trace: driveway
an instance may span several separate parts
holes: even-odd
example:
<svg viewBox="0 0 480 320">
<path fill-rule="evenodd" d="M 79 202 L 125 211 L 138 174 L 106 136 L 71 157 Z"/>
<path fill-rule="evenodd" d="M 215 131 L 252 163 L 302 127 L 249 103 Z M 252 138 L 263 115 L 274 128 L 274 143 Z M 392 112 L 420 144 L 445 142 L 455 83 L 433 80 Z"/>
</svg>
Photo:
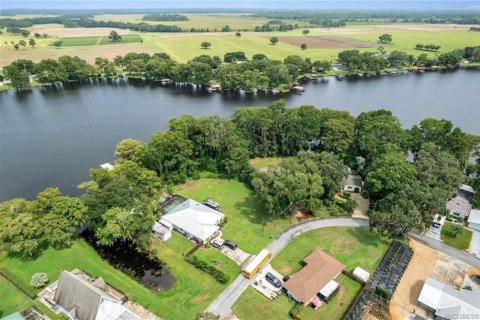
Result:
<svg viewBox="0 0 480 320">
<path fill-rule="evenodd" d="M 291 227 L 283 232 L 265 247 L 272 252 L 272 257 L 268 263 L 295 238 L 300 235 L 311 230 L 328 227 L 368 227 L 368 221 L 364 219 L 348 218 L 331 218 L 327 219 L 308 220 Z M 239 275 L 230 286 L 225 289 L 212 303 L 207 309 L 206 311 L 219 315 L 222 319 L 231 313 L 231 309 L 234 304 L 246 289 L 255 279 L 248 279 L 241 275 Z"/>
</svg>

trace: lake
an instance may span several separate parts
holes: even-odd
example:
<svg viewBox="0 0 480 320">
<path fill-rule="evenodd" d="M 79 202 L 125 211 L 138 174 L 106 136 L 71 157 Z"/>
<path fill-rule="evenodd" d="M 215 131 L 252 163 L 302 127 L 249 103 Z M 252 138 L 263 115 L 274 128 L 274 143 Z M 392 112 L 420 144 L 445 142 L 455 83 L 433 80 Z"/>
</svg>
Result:
<svg viewBox="0 0 480 320">
<path fill-rule="evenodd" d="M 323 81 L 314 81 L 304 84 L 306 93 L 278 95 L 234 93 L 228 94 L 219 94 L 187 87 L 162 87 L 137 81 L 103 81 L 76 86 L 50 87 L 38 87 L 26 92 L 7 91 L 0 94 L 0 201 L 16 197 L 32 198 L 44 188 L 58 186 L 64 194 L 77 195 L 82 192 L 76 188 L 78 184 L 89 179 L 88 170 L 106 162 L 113 162 L 113 153 L 116 145 L 121 139 L 132 137 L 146 142 L 154 131 L 166 129 L 169 119 L 185 114 L 230 117 L 237 107 L 266 105 L 276 99 L 285 98 L 289 107 L 306 104 L 350 111 L 354 115 L 370 110 L 382 108 L 389 109 L 400 118 L 405 127 L 409 127 L 427 117 L 446 118 L 469 133 L 480 134 L 480 72 L 460 70 L 448 73 L 400 74 L 364 79 L 339 81 L 331 77 Z"/>
</svg>

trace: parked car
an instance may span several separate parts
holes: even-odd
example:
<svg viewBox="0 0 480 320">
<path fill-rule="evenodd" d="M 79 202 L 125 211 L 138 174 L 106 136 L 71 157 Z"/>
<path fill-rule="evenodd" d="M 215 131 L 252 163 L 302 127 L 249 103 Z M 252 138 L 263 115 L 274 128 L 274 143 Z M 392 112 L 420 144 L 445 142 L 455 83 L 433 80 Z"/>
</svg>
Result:
<svg viewBox="0 0 480 320">
<path fill-rule="evenodd" d="M 441 224 L 439 223 L 434 222 L 432 226 L 435 228 L 440 228 L 441 226 Z"/>
<path fill-rule="evenodd" d="M 225 240 L 223 244 L 225 246 L 231 249 L 231 250 L 235 250 L 237 248 L 237 244 L 234 242 L 230 240 Z"/>
<path fill-rule="evenodd" d="M 222 249 L 224 245 L 224 243 L 220 240 L 216 239 L 212 241 L 211 244 L 214 247 L 218 249 Z"/>
<path fill-rule="evenodd" d="M 265 277 L 268 282 L 271 283 L 274 287 L 278 288 L 282 287 L 282 282 L 275 276 L 272 273 L 268 272 Z"/>
</svg>

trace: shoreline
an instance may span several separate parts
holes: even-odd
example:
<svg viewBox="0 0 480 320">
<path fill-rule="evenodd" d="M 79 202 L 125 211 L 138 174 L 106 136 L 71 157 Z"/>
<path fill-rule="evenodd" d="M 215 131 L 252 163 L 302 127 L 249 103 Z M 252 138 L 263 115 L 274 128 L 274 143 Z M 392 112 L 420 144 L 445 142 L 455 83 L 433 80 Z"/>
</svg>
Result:
<svg viewBox="0 0 480 320">
<path fill-rule="evenodd" d="M 279 91 L 275 94 L 295 93 L 292 89 L 295 85 L 311 81 L 317 81 L 323 78 L 328 78 L 340 76 L 339 81 L 353 79 L 360 80 L 389 75 L 393 75 L 397 73 L 419 73 L 417 74 L 436 72 L 454 72 L 458 70 L 480 71 L 480 63 L 476 63 L 472 64 L 464 64 L 455 68 L 439 67 L 432 68 L 416 67 L 392 68 L 386 69 L 374 74 L 368 73 L 363 74 L 359 73 L 351 73 L 343 71 L 338 71 L 332 70 L 325 74 L 320 74 L 316 75 L 316 79 L 312 79 L 313 74 L 310 73 L 299 76 L 296 81 L 292 86 L 288 86 L 284 85 L 274 89 Z M 48 83 L 41 83 L 35 80 L 33 80 L 28 87 L 22 88 L 15 88 L 9 85 L 0 85 L 0 93 L 16 90 L 20 92 L 29 90 L 38 87 L 50 87 L 59 84 L 71 84 L 80 83 L 77 81 L 60 82 L 52 84 Z M 158 79 L 145 79 L 144 77 L 131 75 L 122 75 L 124 76 L 110 77 L 100 77 L 88 79 L 89 81 L 96 80 L 96 81 L 125 79 L 128 80 L 139 80 L 148 83 L 159 83 L 162 81 Z M 241 88 L 237 90 L 233 90 L 217 92 L 213 92 L 211 93 L 240 92 L 247 92 Z M 197 86 L 199 85 L 187 83 L 174 82 L 174 85 Z M 256 90 L 258 92 L 269 93 L 269 90 L 264 91 Z M 168 87 L 171 85 L 161 85 Z"/>
</svg>

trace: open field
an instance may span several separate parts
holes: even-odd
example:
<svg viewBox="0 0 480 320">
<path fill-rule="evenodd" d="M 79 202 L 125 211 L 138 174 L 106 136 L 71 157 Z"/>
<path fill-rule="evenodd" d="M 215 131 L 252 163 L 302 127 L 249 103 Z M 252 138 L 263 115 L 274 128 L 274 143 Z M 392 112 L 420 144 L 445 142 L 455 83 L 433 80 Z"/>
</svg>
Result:
<svg viewBox="0 0 480 320">
<path fill-rule="evenodd" d="M 250 163 L 254 168 L 259 169 L 265 168 L 269 166 L 270 165 L 276 165 L 281 164 L 279 163 L 287 158 L 281 157 L 266 157 L 264 158 L 258 157 L 250 160 Z"/>
<path fill-rule="evenodd" d="M 461 25 L 399 24 L 378 24 L 350 25 L 344 28 L 311 28 L 308 36 L 302 35 L 302 28 L 286 32 L 271 32 L 267 33 L 243 32 L 241 37 L 236 37 L 235 32 L 183 33 L 140 33 L 143 42 L 102 45 L 96 43 L 90 46 L 73 46 L 57 49 L 48 45 L 57 37 L 78 37 L 107 36 L 112 28 L 65 28 L 61 25 L 50 25 L 37 25 L 27 29 L 31 32 L 46 33 L 53 38 L 39 39 L 35 48 L 23 48 L 17 51 L 12 46 L 11 41 L 17 42 L 25 37 L 8 34 L 0 34 L 0 51 L 2 66 L 20 58 L 38 61 L 44 58 L 54 58 L 64 55 L 76 55 L 92 63 L 98 55 L 111 59 L 117 55 L 123 55 L 129 52 L 144 52 L 148 53 L 165 52 L 179 62 L 185 62 L 196 56 L 203 54 L 223 56 L 228 51 L 244 51 L 249 58 L 256 53 L 263 53 L 272 59 L 282 59 L 289 55 L 297 55 L 314 60 L 324 59 L 335 61 L 338 53 L 343 50 L 357 48 L 363 51 L 376 51 L 378 36 L 384 33 L 393 34 L 393 43 L 384 45 L 388 52 L 400 50 L 417 55 L 424 53 L 432 56 L 467 46 L 480 46 L 480 33 L 468 31 L 469 26 Z M 209 19 L 210 15 L 197 15 L 189 22 L 205 23 L 200 27 L 207 27 L 207 21 L 215 21 L 222 26 L 228 22 L 241 24 L 246 23 L 256 24 L 258 18 L 224 14 L 215 16 L 214 20 Z M 414 50 L 415 44 L 438 44 L 442 47 L 437 53 Z M 280 43 L 271 46 L 269 38 L 273 36 L 280 37 Z M 205 40 L 213 45 L 207 51 L 199 46 Z M 124 35 L 131 32 L 128 30 L 116 29 L 119 34 Z M 300 43 L 307 43 L 308 50 L 300 50 Z M 126 20 L 130 15 L 115 15 Z"/>
<path fill-rule="evenodd" d="M 199 179 L 201 180 L 190 181 L 185 184 L 176 187 L 175 192 L 187 198 L 191 198 L 200 202 L 206 198 L 210 198 L 217 202 L 219 202 L 222 208 L 222 212 L 226 215 L 228 222 L 222 229 L 224 239 L 230 239 L 236 242 L 242 250 L 252 254 L 256 254 L 270 242 L 271 238 L 276 236 L 291 224 L 287 219 L 277 219 L 270 221 L 264 221 L 264 225 L 262 229 L 262 221 L 267 217 L 263 214 L 263 210 L 252 192 L 242 183 L 235 180 L 213 179 Z"/>
<path fill-rule="evenodd" d="M 68 37 L 56 38 L 50 43 L 51 47 L 55 41 L 59 40 L 63 41 L 63 46 L 86 46 L 101 45 L 116 44 L 116 45 L 128 43 L 141 42 L 142 38 L 137 34 L 126 34 L 128 35 L 123 35 L 121 40 L 115 42 L 110 40 L 107 36 L 92 36 L 72 37 Z"/>
<path fill-rule="evenodd" d="M 452 233 L 450 229 L 453 223 L 446 221 L 444 225 L 441 230 L 441 240 L 445 243 L 457 249 L 462 250 L 468 249 L 471 241 L 472 235 L 472 231 L 464 228 L 464 231 L 461 235 L 460 233 L 455 236 Z"/>
<path fill-rule="evenodd" d="M 306 44 L 308 48 L 369 48 L 377 47 L 378 44 L 371 42 L 358 40 L 354 40 L 343 37 L 337 36 L 280 36 L 279 39 L 281 41 L 298 47 L 303 44 Z"/>
<path fill-rule="evenodd" d="M 389 242 L 377 235 L 369 232 L 368 228 L 324 228 L 310 231 L 295 238 L 272 262 L 272 267 L 283 275 L 291 275 L 303 267 L 302 259 L 316 248 L 320 248 L 340 261 L 345 265 L 347 270 L 353 270 L 356 266 L 360 266 L 370 272 L 374 270 L 388 248 Z M 249 287 L 233 307 L 234 312 L 241 320 L 252 319 L 289 319 L 288 312 L 295 304 L 284 295 L 271 302 L 254 289 Z M 342 274 L 335 279 L 340 283 L 340 289 L 332 300 L 318 310 L 314 310 L 308 306 L 299 312 L 299 317 L 304 320 L 317 319 L 340 319 L 361 289 L 361 285 Z"/>
<path fill-rule="evenodd" d="M 180 14 L 186 16 L 190 19 L 187 21 L 143 21 L 142 18 L 145 14 L 112 14 L 98 15 L 94 16 L 94 20 L 103 21 L 114 21 L 138 23 L 144 22 L 150 24 L 175 25 L 183 29 L 200 28 L 206 29 L 207 28 L 211 31 L 220 31 L 226 24 L 233 30 L 253 30 L 256 26 L 260 26 L 267 23 L 270 19 L 261 17 L 254 17 L 247 13 L 225 13 L 185 14 Z M 287 23 L 296 24 L 302 24 L 302 22 L 290 20 L 281 20 Z"/>
</svg>

